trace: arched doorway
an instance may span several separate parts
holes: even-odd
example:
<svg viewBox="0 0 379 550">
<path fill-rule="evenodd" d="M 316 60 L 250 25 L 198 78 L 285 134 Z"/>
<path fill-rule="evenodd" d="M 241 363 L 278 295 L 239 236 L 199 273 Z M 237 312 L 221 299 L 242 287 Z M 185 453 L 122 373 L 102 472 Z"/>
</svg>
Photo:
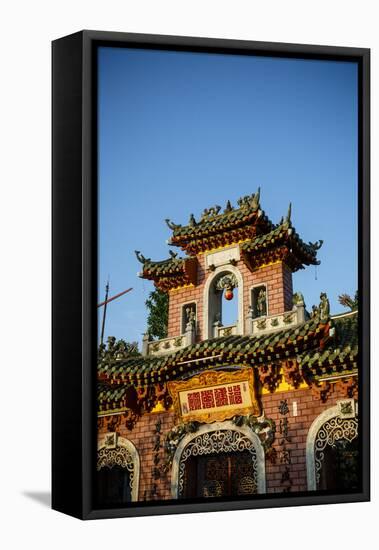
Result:
<svg viewBox="0 0 379 550">
<path fill-rule="evenodd" d="M 97 498 L 98 504 L 105 507 L 110 506 L 119 506 L 131 501 L 138 501 L 139 467 L 140 463 L 138 453 L 132 442 L 113 433 L 105 436 L 99 443 L 97 461 Z"/>
<path fill-rule="evenodd" d="M 355 414 L 355 407 L 354 400 L 348 399 L 325 411 L 315 419 L 308 433 L 306 448 L 308 490 L 352 490 L 359 487 L 359 463 L 358 420 Z M 350 406 L 351 412 L 343 414 L 343 405 Z"/>
<path fill-rule="evenodd" d="M 180 441 L 173 460 L 171 493 L 173 498 L 203 498 L 251 495 L 265 492 L 265 476 L 264 451 L 258 436 L 247 426 L 237 427 L 230 420 L 202 426 L 197 432 L 188 434 Z"/>
</svg>

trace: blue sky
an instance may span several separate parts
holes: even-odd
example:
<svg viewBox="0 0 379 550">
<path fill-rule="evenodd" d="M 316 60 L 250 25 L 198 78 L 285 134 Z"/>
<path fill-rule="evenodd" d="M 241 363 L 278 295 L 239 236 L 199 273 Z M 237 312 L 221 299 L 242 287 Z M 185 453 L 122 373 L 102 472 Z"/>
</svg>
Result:
<svg viewBox="0 0 379 550">
<path fill-rule="evenodd" d="M 325 243 L 319 252 L 320 267 L 309 267 L 294 274 L 294 291 L 302 291 L 308 308 L 319 301 L 320 291 L 327 291 L 333 313 L 344 311 L 336 299 L 341 292 L 353 294 L 357 287 L 357 67 L 356 63 L 143 50 L 101 47 L 99 53 L 99 299 L 103 299 L 106 280 L 109 274 L 111 295 L 133 286 L 133 291 L 109 304 L 105 334 L 138 342 L 146 328 L 146 311 L 144 303 L 154 285 L 137 277 L 140 266 L 134 254 L 135 248 L 156 261 L 168 257 L 167 240 L 171 233 L 163 219 L 168 218 L 185 225 L 191 212 L 198 218 L 204 208 L 217 204 L 224 206 L 228 199 L 235 205 L 238 197 L 255 192 L 261 186 L 261 206 L 273 222 L 278 222 L 292 201 L 292 222 L 305 242 L 323 239 Z"/>
</svg>

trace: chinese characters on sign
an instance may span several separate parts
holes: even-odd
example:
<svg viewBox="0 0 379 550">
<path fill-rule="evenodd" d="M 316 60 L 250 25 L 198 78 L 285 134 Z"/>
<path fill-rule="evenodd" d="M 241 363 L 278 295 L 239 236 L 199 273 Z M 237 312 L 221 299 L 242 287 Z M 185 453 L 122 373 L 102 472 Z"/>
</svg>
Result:
<svg viewBox="0 0 379 550">
<path fill-rule="evenodd" d="M 241 387 L 238 385 L 217 387 L 213 389 L 208 389 L 190 392 L 187 393 L 187 403 L 183 403 L 182 408 L 184 414 L 189 410 L 191 411 L 225 406 L 237 404 L 242 404 L 243 400 L 242 399 Z M 246 382 L 243 385 L 243 391 L 246 391 Z"/>
<path fill-rule="evenodd" d="M 252 369 L 241 369 L 234 372 L 211 371 L 204 373 L 189 380 L 169 383 L 169 390 L 174 402 L 175 409 L 183 421 L 221 421 L 236 415 L 259 414 L 259 407 L 255 395 Z"/>
<path fill-rule="evenodd" d="M 237 406 L 251 406 L 251 398 L 247 381 L 231 384 L 227 384 L 218 386 L 203 388 L 197 388 L 190 391 L 185 391 L 179 392 L 179 396 L 182 414 L 183 416 L 189 413 L 197 412 L 212 411 L 219 409 L 233 409 Z"/>
</svg>

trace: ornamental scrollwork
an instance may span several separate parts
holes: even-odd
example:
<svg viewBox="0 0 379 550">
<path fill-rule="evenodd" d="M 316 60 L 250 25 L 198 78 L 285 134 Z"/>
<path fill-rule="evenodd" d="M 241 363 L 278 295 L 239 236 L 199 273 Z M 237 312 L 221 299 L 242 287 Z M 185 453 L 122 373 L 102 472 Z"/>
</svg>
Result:
<svg viewBox="0 0 379 550">
<path fill-rule="evenodd" d="M 257 327 L 259 330 L 263 330 L 266 329 L 266 319 L 264 318 L 257 321 Z"/>
<path fill-rule="evenodd" d="M 258 437 L 265 452 L 270 453 L 275 436 L 276 428 L 274 420 L 267 418 L 263 416 L 259 417 L 252 415 L 242 416 L 241 414 L 233 417 L 232 421 L 237 427 L 246 426 L 250 428 Z M 173 427 L 166 435 L 164 446 L 167 458 L 165 466 L 165 470 L 167 471 L 171 465 L 177 448 L 181 440 L 189 433 L 196 433 L 202 424 L 194 421 L 193 422 L 183 423 Z"/>
<path fill-rule="evenodd" d="M 167 458 L 165 467 L 166 471 L 172 463 L 173 458 L 178 445 L 185 435 L 189 433 L 195 433 L 199 428 L 201 424 L 199 422 L 193 421 L 194 422 L 183 423 L 175 426 L 167 433 L 164 445 L 165 450 Z"/>
<path fill-rule="evenodd" d="M 180 337 L 175 338 L 173 342 L 174 347 L 181 347 L 183 344 L 183 337 L 180 336 Z"/>
<path fill-rule="evenodd" d="M 315 466 L 316 478 L 316 483 L 318 484 L 320 480 L 321 470 L 324 457 L 324 451 L 327 446 L 334 446 L 337 441 L 341 440 L 345 440 L 351 443 L 354 439 L 358 437 L 358 422 L 357 418 L 351 418 L 345 419 L 338 417 L 333 417 L 322 425 L 317 434 L 314 445 Z"/>
<path fill-rule="evenodd" d="M 284 314 L 283 319 L 284 324 L 289 324 L 293 322 L 294 320 L 294 313 L 292 312 L 288 312 L 290 313 Z"/>
<path fill-rule="evenodd" d="M 237 426 L 247 426 L 259 437 L 262 447 L 266 453 L 271 447 L 275 438 L 276 429 L 276 425 L 274 420 L 267 418 L 263 416 L 259 417 L 252 415 L 246 416 L 235 416 L 231 421 Z"/>
<path fill-rule="evenodd" d="M 106 467 L 110 469 L 115 466 L 119 466 L 127 469 L 129 473 L 129 484 L 131 489 L 133 488 L 134 476 L 134 464 L 132 456 L 128 449 L 124 447 L 118 446 L 114 448 L 109 448 L 103 447 L 98 451 L 97 464 L 97 471 L 101 470 L 102 468 Z"/>
<path fill-rule="evenodd" d="M 208 432 L 197 436 L 192 439 L 184 449 L 181 455 L 179 467 L 178 488 L 178 493 L 180 497 L 183 493 L 184 485 L 184 478 L 186 462 L 191 456 L 197 456 L 222 453 L 239 452 L 248 450 L 251 456 L 253 467 L 253 482 L 256 487 L 258 479 L 257 470 L 257 457 L 256 450 L 252 441 L 245 435 L 239 431 L 231 430 L 216 430 L 213 432 Z"/>
</svg>

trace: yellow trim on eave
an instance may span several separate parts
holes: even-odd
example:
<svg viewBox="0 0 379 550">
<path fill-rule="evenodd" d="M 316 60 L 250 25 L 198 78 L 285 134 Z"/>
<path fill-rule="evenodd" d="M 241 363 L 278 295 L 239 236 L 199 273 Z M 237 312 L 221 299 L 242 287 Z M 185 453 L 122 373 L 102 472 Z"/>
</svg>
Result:
<svg viewBox="0 0 379 550">
<path fill-rule="evenodd" d="M 281 392 L 296 391 L 296 390 L 309 389 L 309 386 L 304 382 L 303 382 L 296 388 L 284 380 L 282 380 L 279 385 L 276 389 L 275 392 L 271 392 L 267 389 L 263 387 L 262 390 L 262 395 L 265 395 L 273 393 Z"/>
<path fill-rule="evenodd" d="M 275 260 L 277 261 L 269 262 L 270 263 L 260 265 L 257 269 L 256 267 L 257 270 L 260 269 L 274 265 L 279 263 L 283 263 L 283 260 Z"/>
<path fill-rule="evenodd" d="M 173 405 L 172 403 L 168 409 L 166 409 L 160 400 L 156 405 L 150 412 L 150 414 L 153 413 L 170 412 L 174 410 Z"/>
<path fill-rule="evenodd" d="M 196 286 L 192 283 L 188 284 L 187 284 L 176 287 L 169 290 L 168 293 L 173 292 L 187 288 L 193 288 Z"/>
</svg>

